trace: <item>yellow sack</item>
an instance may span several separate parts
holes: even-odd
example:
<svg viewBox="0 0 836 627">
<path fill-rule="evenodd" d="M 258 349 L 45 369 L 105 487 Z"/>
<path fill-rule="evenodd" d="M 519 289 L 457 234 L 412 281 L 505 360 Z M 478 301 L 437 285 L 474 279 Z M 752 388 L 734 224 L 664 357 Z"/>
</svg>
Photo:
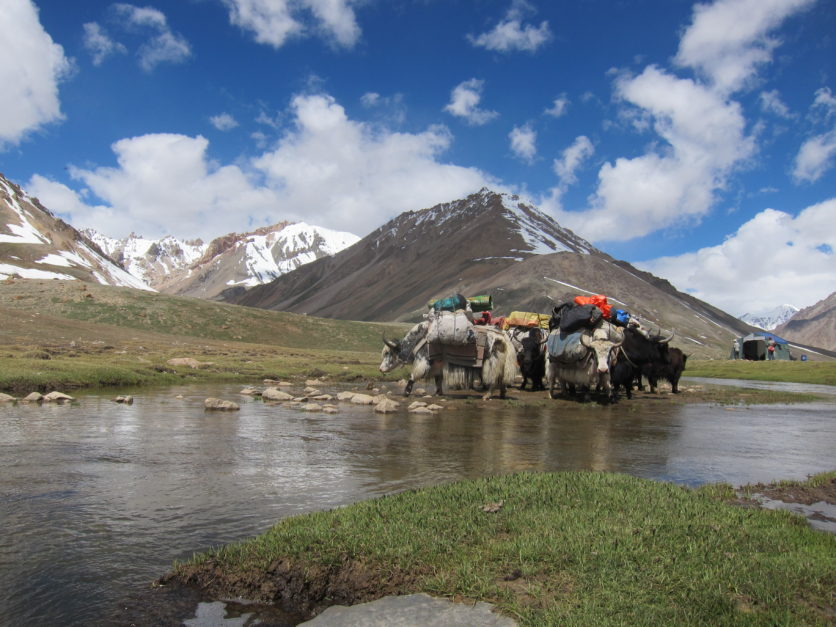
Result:
<svg viewBox="0 0 836 627">
<path fill-rule="evenodd" d="M 507 330 L 511 327 L 538 327 L 544 329 L 548 329 L 549 315 L 530 312 L 525 312 L 513 311 L 505 319 L 503 326 L 503 330 Z"/>
</svg>

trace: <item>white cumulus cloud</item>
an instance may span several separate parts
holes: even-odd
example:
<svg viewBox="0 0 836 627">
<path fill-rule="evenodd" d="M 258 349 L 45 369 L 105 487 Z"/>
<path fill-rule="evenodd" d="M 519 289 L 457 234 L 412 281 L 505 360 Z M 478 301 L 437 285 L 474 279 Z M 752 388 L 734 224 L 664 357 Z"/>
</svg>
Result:
<svg viewBox="0 0 836 627">
<path fill-rule="evenodd" d="M 292 38 L 308 36 L 312 33 L 319 33 L 333 44 L 348 48 L 353 47 L 362 35 L 352 5 L 356 3 L 351 0 L 223 0 L 229 11 L 230 22 L 247 31 L 252 32 L 257 42 L 279 48 Z"/>
<path fill-rule="evenodd" d="M 569 101 L 565 94 L 564 94 L 554 100 L 552 104 L 544 113 L 552 117 L 559 118 L 566 114 L 569 105 Z"/>
<path fill-rule="evenodd" d="M 475 46 L 498 52 L 525 51 L 534 52 L 548 42 L 552 36 L 547 20 L 542 22 L 537 26 L 522 23 L 526 13 L 533 12 L 531 5 L 524 0 L 514 0 L 509 10 L 503 19 L 492 29 L 477 36 L 467 35 L 468 40 Z"/>
<path fill-rule="evenodd" d="M 326 227 L 353 232 L 362 236 L 403 211 L 426 207 L 471 193 L 486 185 L 494 185 L 487 175 L 475 169 L 439 163 L 439 158 L 454 140 L 446 127 L 434 126 L 417 134 L 399 133 L 349 119 L 343 107 L 327 94 L 296 96 L 292 102 L 293 127 L 284 134 L 276 148 L 254 161 L 255 167 L 264 172 L 270 185 L 280 191 L 284 209 L 297 219 L 305 218 Z"/>
<path fill-rule="evenodd" d="M 277 196 L 272 190 L 254 185 L 238 166 L 220 166 L 207 157 L 208 141 L 202 137 L 191 137 L 175 134 L 151 134 L 117 141 L 112 147 L 119 167 L 71 168 L 71 176 L 86 187 L 72 199 L 70 192 L 46 183 L 42 177 L 32 179 L 29 183 L 32 195 L 41 197 L 45 190 L 51 194 L 49 202 L 42 198 L 46 206 L 59 213 L 70 214 L 75 225 L 94 228 L 110 236 L 123 236 L 133 231 L 148 237 L 158 237 L 168 234 L 181 236 L 210 238 L 232 231 L 240 231 L 243 225 L 254 222 L 259 226 L 277 222 L 282 219 Z M 91 197 L 99 198 L 103 203 L 90 204 Z"/>
<path fill-rule="evenodd" d="M 472 126 L 482 126 L 499 116 L 498 112 L 479 108 L 485 81 L 474 78 L 463 82 L 456 86 L 451 93 L 451 100 L 443 109 L 449 113 L 464 120 Z"/>
<path fill-rule="evenodd" d="M 820 179 L 826 171 L 833 167 L 836 156 L 836 129 L 829 132 L 812 137 L 803 143 L 794 161 L 793 176 L 796 182 L 814 182 Z"/>
<path fill-rule="evenodd" d="M 128 29 L 140 32 L 145 31 L 149 33 L 148 39 L 144 41 L 137 52 L 140 67 L 147 72 L 153 71 L 156 66 L 162 63 L 180 63 L 192 56 L 191 47 L 184 37 L 172 31 L 164 14 L 160 11 L 151 7 L 139 7 L 125 3 L 117 3 L 112 8 L 120 25 Z"/>
<path fill-rule="evenodd" d="M 239 124 L 235 118 L 230 114 L 225 112 L 214 116 L 210 116 L 210 122 L 217 130 L 226 131 L 236 128 Z"/>
<path fill-rule="evenodd" d="M 760 105 L 762 110 L 786 119 L 792 119 L 794 115 L 783 101 L 780 96 L 777 90 L 769 90 L 761 93 L 759 97 Z"/>
<path fill-rule="evenodd" d="M 63 119 L 59 97 L 59 83 L 71 73 L 74 64 L 65 55 L 62 47 L 55 43 L 40 23 L 38 10 L 31 0 L 4 0 L 0 16 L 0 86 L 0 150 L 8 144 L 16 145 L 30 132 L 36 131 L 45 125 Z"/>
<path fill-rule="evenodd" d="M 554 159 L 553 168 L 558 177 L 560 182 L 559 187 L 565 190 L 569 186 L 577 182 L 576 172 L 583 162 L 594 154 L 594 146 L 588 137 L 582 135 L 577 137 L 571 145 L 562 152 L 560 159 Z"/>
<path fill-rule="evenodd" d="M 621 158 L 605 163 L 599 171 L 597 188 L 591 199 L 591 207 L 583 211 L 562 211 L 547 199 L 543 202 L 556 213 L 560 222 L 590 240 L 622 241 L 636 238 L 683 221 L 698 220 L 707 214 L 713 206 L 715 192 L 723 187 L 729 175 L 741 161 L 751 156 L 755 149 L 754 141 L 745 134 L 745 121 L 738 103 L 725 100 L 720 94 L 690 79 L 680 79 L 650 65 L 639 77 L 620 77 L 616 84 L 617 95 L 635 110 L 638 128 L 643 131 L 649 124 L 662 141 L 646 154 L 633 158 Z"/>
<path fill-rule="evenodd" d="M 682 37 L 675 60 L 680 66 L 694 68 L 714 87 L 725 94 L 740 90 L 753 77 L 759 66 L 771 61 L 773 50 L 781 43 L 770 34 L 787 17 L 813 4 L 816 0 L 718 0 L 711 4 L 698 4 L 694 6 L 693 21 Z"/>
<path fill-rule="evenodd" d="M 833 270 L 836 265 L 836 219 L 836 199 L 830 199 L 801 211 L 796 217 L 781 211 L 765 209 L 743 225 L 721 244 L 676 257 L 665 257 L 634 264 L 658 276 L 664 276 L 680 289 L 737 316 L 750 311 L 766 309 L 787 302 L 813 304 L 836 290 L 836 277 Z"/>
<path fill-rule="evenodd" d="M 536 143 L 537 137 L 537 132 L 529 125 L 527 124 L 520 127 L 514 127 L 509 134 L 510 143 L 512 152 L 519 158 L 529 163 L 533 162 L 537 153 Z"/>
<path fill-rule="evenodd" d="M 84 33 L 83 46 L 92 55 L 92 61 L 94 66 L 99 66 L 103 63 L 105 59 L 113 54 L 123 54 L 127 53 L 127 48 L 122 44 L 112 39 L 102 28 L 98 23 L 93 22 L 83 24 Z"/>
<path fill-rule="evenodd" d="M 415 134 L 393 132 L 382 125 L 354 122 L 331 96 L 322 94 L 295 96 L 289 115 L 292 122 L 272 148 L 248 164 L 220 165 L 210 157 L 208 139 L 174 134 L 152 134 L 118 140 L 112 147 L 118 164 L 114 167 L 70 168 L 71 177 L 80 184 L 77 190 L 37 175 L 31 178 L 27 189 L 53 211 L 68 216 L 77 227 L 92 227 L 112 237 L 124 236 L 132 231 L 150 238 L 171 235 L 209 239 L 230 232 L 287 220 L 299 220 L 364 236 L 401 212 L 430 206 L 464 196 L 488 185 L 500 190 L 498 183 L 479 170 L 441 163 L 440 158 L 454 139 L 444 126 L 434 126 Z"/>
</svg>

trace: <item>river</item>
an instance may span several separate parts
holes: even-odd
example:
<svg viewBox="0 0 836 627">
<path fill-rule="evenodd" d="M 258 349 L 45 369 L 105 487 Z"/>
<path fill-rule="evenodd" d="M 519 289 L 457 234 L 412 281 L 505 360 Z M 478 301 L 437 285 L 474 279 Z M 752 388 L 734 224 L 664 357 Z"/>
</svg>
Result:
<svg viewBox="0 0 836 627">
<path fill-rule="evenodd" d="M 0 544 L 0 622 L 11 625 L 88 625 L 102 623 L 120 602 L 168 570 L 174 560 L 188 559 L 193 553 L 260 533 L 282 517 L 330 508 L 397 491 L 497 473 L 586 469 L 618 472 L 692 486 L 721 480 L 735 485 L 779 479 L 802 479 L 810 474 L 833 469 L 836 446 L 836 400 L 802 405 L 740 406 L 681 405 L 652 400 L 639 404 L 624 400 L 615 406 L 525 407 L 502 401 L 478 402 L 426 417 L 402 412 L 380 416 L 369 408 L 342 404 L 338 414 L 306 413 L 239 395 L 242 385 L 135 390 L 133 405 L 114 404 L 112 392 L 79 394 L 72 405 L 0 405 L 0 511 L 3 531 Z M 239 412 L 205 412 L 202 401 L 209 395 L 239 401 Z"/>
</svg>

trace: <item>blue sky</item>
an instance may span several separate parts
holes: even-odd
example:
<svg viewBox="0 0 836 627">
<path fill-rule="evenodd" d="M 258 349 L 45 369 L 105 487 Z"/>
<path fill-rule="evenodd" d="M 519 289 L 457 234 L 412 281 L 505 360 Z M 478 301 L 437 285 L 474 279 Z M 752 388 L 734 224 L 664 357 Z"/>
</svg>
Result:
<svg viewBox="0 0 836 627">
<path fill-rule="evenodd" d="M 109 236 L 141 235 L 209 238 L 290 219 L 364 235 L 400 213 L 464 197 L 484 186 L 521 195 L 603 250 L 671 281 L 675 286 L 736 315 L 789 303 L 804 308 L 836 290 L 836 12 L 832 0 L 718 0 L 701 3 L 679 0 L 163 0 L 134 3 L 52 0 L 0 0 L 0 171 L 76 227 L 92 227 Z"/>
</svg>

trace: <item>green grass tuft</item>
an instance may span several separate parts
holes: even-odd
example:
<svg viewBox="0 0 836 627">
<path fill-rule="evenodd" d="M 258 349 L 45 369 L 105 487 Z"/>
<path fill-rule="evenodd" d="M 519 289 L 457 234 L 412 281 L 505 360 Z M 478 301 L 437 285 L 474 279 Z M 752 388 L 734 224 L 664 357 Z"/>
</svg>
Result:
<svg viewBox="0 0 836 627">
<path fill-rule="evenodd" d="M 622 475 L 588 472 L 526 473 L 454 483 L 380 498 L 340 509 L 284 519 L 264 534 L 248 541 L 222 547 L 175 568 L 187 569 L 206 564 L 223 577 L 256 581 L 279 561 L 302 564 L 312 573 L 360 562 L 371 573 L 412 573 L 415 577 L 404 590 L 487 601 L 527 625 L 724 624 L 814 624 L 826 622 L 836 580 L 836 552 L 832 536 L 809 529 L 803 520 L 788 513 L 733 507 L 714 498 L 727 489 L 692 491 L 681 487 Z M 504 502 L 496 513 L 483 512 L 484 504 Z"/>
</svg>

